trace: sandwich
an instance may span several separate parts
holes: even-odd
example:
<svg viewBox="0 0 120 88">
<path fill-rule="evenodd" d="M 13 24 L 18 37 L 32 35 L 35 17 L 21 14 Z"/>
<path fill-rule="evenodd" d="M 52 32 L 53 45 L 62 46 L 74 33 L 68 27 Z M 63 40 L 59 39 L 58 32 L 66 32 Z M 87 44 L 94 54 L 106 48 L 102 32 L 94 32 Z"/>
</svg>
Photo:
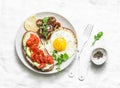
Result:
<svg viewBox="0 0 120 88">
<path fill-rule="evenodd" d="M 43 72 L 47 72 L 52 70 L 54 67 L 54 61 L 52 56 L 50 55 L 49 54 L 45 48 L 37 33 L 33 32 L 29 32 L 31 31 L 27 32 L 23 35 L 22 42 L 22 48 L 23 54 L 27 62 L 34 68 Z"/>
</svg>

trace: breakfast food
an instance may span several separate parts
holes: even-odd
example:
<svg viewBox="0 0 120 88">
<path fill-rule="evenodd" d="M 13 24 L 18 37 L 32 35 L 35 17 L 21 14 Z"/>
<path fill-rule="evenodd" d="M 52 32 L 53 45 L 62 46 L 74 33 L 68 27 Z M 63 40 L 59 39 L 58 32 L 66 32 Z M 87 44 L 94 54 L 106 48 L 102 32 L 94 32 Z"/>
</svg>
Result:
<svg viewBox="0 0 120 88">
<path fill-rule="evenodd" d="M 72 57 L 74 54 L 76 50 L 77 44 L 77 39 L 74 33 L 74 32 L 67 28 L 63 27 L 60 27 L 54 31 L 53 32 L 50 39 L 46 42 L 48 43 L 45 43 L 45 47 L 50 55 L 52 55 L 57 65 L 58 72 L 60 69 L 60 65 L 64 62 L 68 60 L 68 58 Z"/>
<path fill-rule="evenodd" d="M 40 18 L 35 19 L 37 18 L 34 16 L 33 16 L 29 18 L 24 22 L 24 26 L 27 31 L 23 36 L 22 45 L 23 54 L 28 63 L 38 70 L 44 72 L 53 70 L 54 67 L 57 71 L 60 71 L 60 68 L 61 64 L 65 62 L 74 55 L 77 48 L 77 39 L 75 33 L 71 29 L 63 27 L 62 26 L 60 22 L 58 22 L 56 18 L 52 16 L 48 17 Z"/>
<path fill-rule="evenodd" d="M 44 38 L 46 40 L 50 39 L 51 36 L 53 31 L 61 26 L 62 25 L 58 22 L 57 22 L 55 17 L 45 17 L 42 19 L 38 19 L 36 22 L 36 24 L 39 28 L 38 32 L 37 32 L 41 38 Z"/>
<path fill-rule="evenodd" d="M 32 32 L 26 32 L 23 37 L 23 42 L 22 43 L 24 56 L 29 63 L 36 68 L 42 71 L 49 71 L 53 69 L 54 65 L 53 59 L 51 55 L 48 54 L 45 50 L 44 46 L 43 46 L 41 41 L 40 41 L 39 37 L 36 33 Z"/>
<path fill-rule="evenodd" d="M 34 16 L 29 17 L 26 21 L 25 19 L 24 25 L 24 28 L 28 31 L 37 32 L 39 28 L 36 24 L 36 17 Z"/>
<path fill-rule="evenodd" d="M 50 39 L 49 39 L 47 43 L 45 43 L 45 46 L 49 54 L 52 55 L 52 51 L 55 50 L 58 52 L 58 55 L 62 54 L 67 53 L 70 58 L 74 53 L 76 49 L 77 45 L 77 40 L 75 35 L 74 32 L 67 28 L 63 27 L 59 27 L 59 28 L 55 30 L 52 34 Z"/>
</svg>

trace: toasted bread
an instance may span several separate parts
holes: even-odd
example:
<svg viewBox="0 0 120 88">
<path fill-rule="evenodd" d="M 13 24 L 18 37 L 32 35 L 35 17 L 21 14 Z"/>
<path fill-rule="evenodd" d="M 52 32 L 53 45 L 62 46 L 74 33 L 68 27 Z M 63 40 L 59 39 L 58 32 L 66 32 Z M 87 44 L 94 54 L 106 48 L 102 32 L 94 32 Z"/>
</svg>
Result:
<svg viewBox="0 0 120 88">
<path fill-rule="evenodd" d="M 24 26 L 24 27 L 26 30 L 27 31 L 37 32 L 39 28 L 36 24 L 36 17 L 34 16 L 29 17 L 26 21 L 25 19 Z"/>
<path fill-rule="evenodd" d="M 22 49 L 25 60 L 30 64 L 33 68 L 43 72 L 47 72 L 52 70 L 54 68 L 54 64 L 46 64 L 46 67 L 45 67 L 41 69 L 36 68 L 41 64 L 36 63 L 38 62 L 33 62 L 30 58 L 30 57 L 32 53 L 32 51 L 30 51 L 29 47 L 26 46 L 26 42 L 29 38 L 31 33 L 35 35 L 39 38 L 39 37 L 36 33 L 32 32 L 27 32 L 23 35 L 22 42 Z M 43 50 L 44 54 L 47 55 L 48 55 L 48 53 L 44 47 L 42 43 L 38 44 L 40 45 L 40 49 Z"/>
</svg>

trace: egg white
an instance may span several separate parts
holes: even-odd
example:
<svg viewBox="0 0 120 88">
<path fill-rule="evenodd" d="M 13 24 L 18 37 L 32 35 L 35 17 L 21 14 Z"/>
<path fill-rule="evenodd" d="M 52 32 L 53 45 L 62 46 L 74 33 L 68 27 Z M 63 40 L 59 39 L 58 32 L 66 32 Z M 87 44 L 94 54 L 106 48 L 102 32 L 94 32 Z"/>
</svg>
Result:
<svg viewBox="0 0 120 88">
<path fill-rule="evenodd" d="M 73 31 L 65 28 L 60 27 L 62 28 L 60 28 L 55 30 L 51 36 L 51 37 L 48 41 L 48 43 L 45 43 L 45 47 L 50 55 L 52 55 L 53 50 L 55 50 L 54 46 L 53 48 L 53 43 L 56 38 L 61 37 L 65 39 L 67 43 L 66 47 L 67 48 L 63 51 L 58 52 L 58 55 L 62 54 L 67 53 L 70 58 L 75 52 L 77 47 L 77 40 L 75 35 Z"/>
</svg>

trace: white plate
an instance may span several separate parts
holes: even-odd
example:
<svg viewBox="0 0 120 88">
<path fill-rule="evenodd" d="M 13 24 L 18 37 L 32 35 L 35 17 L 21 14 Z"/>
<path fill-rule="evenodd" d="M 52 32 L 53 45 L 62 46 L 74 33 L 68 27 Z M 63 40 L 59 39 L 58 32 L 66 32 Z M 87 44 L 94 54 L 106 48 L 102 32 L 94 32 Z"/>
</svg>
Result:
<svg viewBox="0 0 120 88">
<path fill-rule="evenodd" d="M 54 67 L 54 69 L 52 71 L 48 72 L 42 72 L 35 69 L 28 64 L 28 61 L 27 63 L 23 55 L 22 50 L 22 40 L 23 34 L 27 31 L 24 29 L 24 25 L 23 22 L 19 29 L 17 33 L 16 40 L 15 38 L 15 43 L 16 51 L 19 57 L 19 58 L 24 65 L 31 70 L 38 73 L 43 74 L 50 74 L 57 73 L 57 70 L 55 69 L 57 67 Z M 61 23 L 62 26 L 72 29 L 75 33 L 76 35 L 76 33 L 73 26 L 72 25 L 69 21 L 62 16 L 55 13 L 49 12 L 43 12 L 35 14 L 36 17 L 41 18 L 48 16 L 54 16 L 57 20 L 57 21 Z M 75 53 L 75 54 L 65 62 L 61 64 L 61 70 L 62 70 L 69 66 L 72 61 L 73 63 L 73 60 L 75 56 L 76 52 Z"/>
</svg>

